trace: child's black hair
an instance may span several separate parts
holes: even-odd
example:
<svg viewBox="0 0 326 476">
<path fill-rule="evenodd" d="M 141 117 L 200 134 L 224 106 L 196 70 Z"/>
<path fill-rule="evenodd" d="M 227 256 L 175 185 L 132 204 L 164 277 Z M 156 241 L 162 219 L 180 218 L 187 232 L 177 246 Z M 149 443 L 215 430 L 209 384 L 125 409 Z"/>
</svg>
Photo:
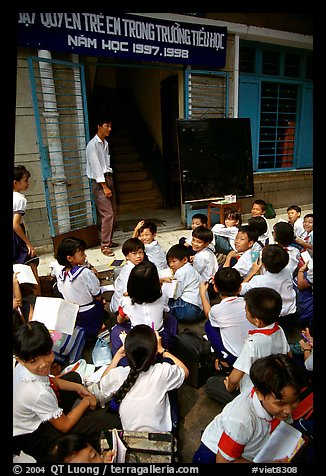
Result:
<svg viewBox="0 0 326 476">
<path fill-rule="evenodd" d="M 30 321 L 25 324 L 21 325 L 14 334 L 13 345 L 13 354 L 24 362 L 28 362 L 37 357 L 49 354 L 51 351 L 53 346 L 53 342 L 49 331 L 44 324 L 38 321 Z"/>
<path fill-rule="evenodd" d="M 145 222 L 139 229 L 138 232 L 139 236 L 145 229 L 149 229 L 150 231 L 153 235 L 157 233 L 157 226 L 154 222 L 146 221 Z"/>
<path fill-rule="evenodd" d="M 19 181 L 24 177 L 26 176 L 28 179 L 31 175 L 30 172 L 27 170 L 25 166 L 21 165 L 16 165 L 18 166 L 14 166 L 14 179 L 12 180 Z"/>
<path fill-rule="evenodd" d="M 287 265 L 289 261 L 289 255 L 287 251 L 280 245 L 276 244 L 271 244 L 265 246 L 262 251 L 262 262 L 267 271 L 271 273 L 278 273 L 284 269 Z"/>
<path fill-rule="evenodd" d="M 313 218 L 313 213 L 309 213 L 305 215 L 303 219 L 304 220 L 308 218 Z"/>
<path fill-rule="evenodd" d="M 295 241 L 294 230 L 293 226 L 290 223 L 286 222 L 277 222 L 273 227 L 274 234 L 274 238 L 275 242 L 276 242 L 282 246 L 287 246 L 294 242 Z"/>
<path fill-rule="evenodd" d="M 200 213 L 195 213 L 192 217 L 192 219 L 199 219 L 201 221 L 202 225 L 207 226 L 208 222 L 208 218 L 207 215 Z"/>
<path fill-rule="evenodd" d="M 251 366 L 249 375 L 254 387 L 264 396 L 271 395 L 280 400 L 284 399 L 284 394 L 283 394 L 285 387 L 292 387 L 297 395 L 298 395 L 305 385 L 305 381 L 302 371 L 292 358 L 285 354 L 273 354 L 256 360 Z"/>
<path fill-rule="evenodd" d="M 205 226 L 202 225 L 197 227 L 192 231 L 192 237 L 194 237 L 204 242 L 205 243 L 211 243 L 213 239 L 213 233 L 210 229 Z"/>
<path fill-rule="evenodd" d="M 291 210 L 295 210 L 296 212 L 301 214 L 301 207 L 300 207 L 297 205 L 292 205 L 287 208 L 287 212 Z"/>
<path fill-rule="evenodd" d="M 44 455 L 44 463 L 65 463 L 69 459 L 73 457 L 76 453 L 86 448 L 91 443 L 89 443 L 85 434 L 77 433 L 68 433 L 60 436 L 55 440 L 51 446 L 47 455 Z M 41 457 L 41 463 L 43 460 Z"/>
<path fill-rule="evenodd" d="M 238 221 L 238 224 L 236 225 L 238 228 L 242 225 L 242 221 L 241 212 L 240 212 L 236 209 L 231 209 L 225 213 L 224 218 L 224 225 L 227 218 L 230 219 Z"/>
<path fill-rule="evenodd" d="M 264 211 L 265 213 L 267 207 L 267 203 L 262 199 L 256 199 L 256 201 L 255 199 L 253 203 L 252 201 L 252 207 L 255 204 L 260 206 L 264 214 Z"/>
<path fill-rule="evenodd" d="M 157 351 L 157 341 L 156 334 L 150 326 L 143 324 L 139 324 L 132 328 L 127 335 L 125 341 L 124 346 L 127 359 L 130 367 L 130 371 L 126 379 L 122 385 L 112 397 L 117 405 L 120 403 L 135 383 L 141 371 L 147 371 L 154 362 Z M 146 388 L 144 388 L 144 392 L 146 392 Z"/>
<path fill-rule="evenodd" d="M 259 318 L 266 326 L 276 322 L 279 318 L 281 312 L 282 306 L 282 298 L 280 294 L 275 290 L 271 288 L 265 287 L 258 287 L 248 290 L 244 295 L 244 299 L 246 303 L 248 311 L 253 318 Z"/>
<path fill-rule="evenodd" d="M 145 253 L 145 247 L 143 242 L 138 238 L 133 237 L 128 239 L 123 243 L 122 248 L 122 252 L 124 256 L 126 256 L 130 253 L 132 252 L 136 252 L 140 249 L 144 251 Z"/>
<path fill-rule="evenodd" d="M 127 291 L 132 303 L 142 304 L 143 303 L 150 303 L 154 302 L 162 295 L 162 291 L 159 279 L 158 271 L 156 265 L 150 261 L 143 261 L 132 269 L 127 282 Z"/>
<path fill-rule="evenodd" d="M 86 243 L 84 240 L 74 237 L 66 237 L 59 243 L 56 255 L 56 258 L 59 264 L 71 269 L 71 263 L 67 260 L 67 256 L 72 256 L 78 251 L 84 251 L 86 248 Z"/>
<path fill-rule="evenodd" d="M 241 225 L 238 229 L 238 233 L 241 232 L 247 234 L 249 242 L 250 241 L 256 242 L 258 240 L 259 236 L 259 234 L 256 228 L 250 225 Z"/>
<path fill-rule="evenodd" d="M 217 288 L 220 295 L 225 296 L 235 296 L 238 292 L 241 285 L 243 279 L 240 274 L 238 270 L 232 267 L 220 267 L 215 274 L 214 279 L 214 283 Z"/>
<path fill-rule="evenodd" d="M 189 262 L 190 254 L 189 248 L 181 244 L 176 244 L 172 246 L 169 249 L 166 254 L 166 259 L 168 263 L 169 261 L 170 260 L 174 259 L 183 260 L 186 256 Z"/>
<path fill-rule="evenodd" d="M 258 236 L 264 235 L 267 231 L 268 228 L 267 225 L 266 219 L 261 216 L 253 216 L 255 217 L 251 217 L 248 221 L 248 225 L 252 227 L 257 230 L 258 234 Z"/>
</svg>

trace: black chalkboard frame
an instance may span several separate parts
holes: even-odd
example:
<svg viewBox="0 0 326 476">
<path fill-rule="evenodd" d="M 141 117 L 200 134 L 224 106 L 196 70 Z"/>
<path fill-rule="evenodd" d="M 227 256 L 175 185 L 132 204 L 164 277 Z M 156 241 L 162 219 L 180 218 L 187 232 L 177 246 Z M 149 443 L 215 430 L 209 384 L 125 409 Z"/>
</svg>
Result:
<svg viewBox="0 0 326 476">
<path fill-rule="evenodd" d="M 181 196 L 182 203 L 190 203 L 199 201 L 209 201 L 224 198 L 224 195 L 236 195 L 237 199 L 254 196 L 254 189 L 250 118 L 206 118 L 204 119 L 177 119 L 177 138 Z"/>
</svg>

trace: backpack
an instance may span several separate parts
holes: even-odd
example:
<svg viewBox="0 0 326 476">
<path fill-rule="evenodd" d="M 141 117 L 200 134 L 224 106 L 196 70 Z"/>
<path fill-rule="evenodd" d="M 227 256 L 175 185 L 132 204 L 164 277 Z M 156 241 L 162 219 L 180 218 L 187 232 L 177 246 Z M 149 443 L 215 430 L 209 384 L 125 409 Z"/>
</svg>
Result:
<svg viewBox="0 0 326 476">
<path fill-rule="evenodd" d="M 72 335 L 61 333 L 62 334 L 60 338 L 54 342 L 53 346 L 53 350 L 55 355 L 55 361 L 63 364 L 68 365 L 73 363 L 80 359 L 83 350 L 86 342 L 86 333 L 83 327 L 76 326 L 74 330 Z"/>
<path fill-rule="evenodd" d="M 171 352 L 185 364 L 189 371 L 189 377 L 184 381 L 194 388 L 198 388 L 204 385 L 209 377 L 214 374 L 214 355 L 211 349 L 211 346 L 207 339 L 197 334 L 189 329 L 184 329 L 181 333 L 175 336 L 171 348 Z"/>
</svg>

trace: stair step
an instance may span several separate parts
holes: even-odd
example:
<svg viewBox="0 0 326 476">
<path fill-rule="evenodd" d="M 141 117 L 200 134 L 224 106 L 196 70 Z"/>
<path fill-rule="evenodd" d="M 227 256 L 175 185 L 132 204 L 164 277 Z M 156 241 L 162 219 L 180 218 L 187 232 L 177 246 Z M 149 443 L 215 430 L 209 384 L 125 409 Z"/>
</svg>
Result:
<svg viewBox="0 0 326 476">
<path fill-rule="evenodd" d="M 115 164 L 115 170 L 118 172 L 131 172 L 143 170 L 144 167 L 142 162 L 138 161 L 139 162 L 131 162 L 119 163 Z"/>
<path fill-rule="evenodd" d="M 135 181 L 144 180 L 148 178 L 148 174 L 147 170 L 140 170 L 138 171 L 125 171 L 121 172 L 117 171 L 115 175 L 115 183 L 119 184 L 123 182 L 131 182 L 133 183 Z"/>
<path fill-rule="evenodd" d="M 161 197 L 158 190 L 156 188 L 152 188 L 148 190 L 131 192 L 124 195 L 119 195 L 119 204 L 128 203 L 132 203 L 138 201 L 138 202 L 155 200 L 160 199 L 161 201 Z"/>
<path fill-rule="evenodd" d="M 127 163 L 134 162 L 139 162 L 140 156 L 140 154 L 136 152 L 132 152 L 134 153 L 124 153 L 126 154 L 121 153 L 117 154 L 114 156 L 114 160 L 115 164 L 119 164 L 129 162 Z"/>
<path fill-rule="evenodd" d="M 131 143 L 129 144 L 124 141 L 120 143 L 122 144 L 113 144 L 115 145 L 110 147 L 110 151 L 111 153 L 111 150 L 115 157 L 119 155 L 124 154 L 136 153 L 136 149 L 133 143 L 129 142 Z"/>
<path fill-rule="evenodd" d="M 136 180 L 121 182 L 122 181 L 117 182 L 116 189 L 119 194 L 126 192 L 131 192 L 135 191 L 148 190 L 152 189 L 155 185 L 152 179 L 149 179 L 145 180 Z"/>
<path fill-rule="evenodd" d="M 131 203 L 131 202 L 120 204 L 117 205 L 117 215 L 126 213 L 130 213 L 136 211 L 140 213 L 141 216 L 141 210 L 154 210 L 162 208 L 162 200 L 160 199 L 161 200 L 150 201 L 136 202 L 138 201 Z"/>
</svg>

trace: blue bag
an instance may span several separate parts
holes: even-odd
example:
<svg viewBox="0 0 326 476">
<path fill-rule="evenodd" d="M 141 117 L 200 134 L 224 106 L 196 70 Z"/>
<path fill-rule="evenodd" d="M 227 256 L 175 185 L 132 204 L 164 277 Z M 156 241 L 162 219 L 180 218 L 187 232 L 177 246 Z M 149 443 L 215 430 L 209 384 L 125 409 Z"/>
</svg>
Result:
<svg viewBox="0 0 326 476">
<path fill-rule="evenodd" d="M 76 326 L 74 330 L 72 335 L 62 333 L 61 338 L 56 341 L 53 346 L 53 350 L 55 355 L 55 361 L 67 365 L 71 364 L 79 360 L 80 358 L 86 342 L 86 333 L 83 327 Z"/>
</svg>

